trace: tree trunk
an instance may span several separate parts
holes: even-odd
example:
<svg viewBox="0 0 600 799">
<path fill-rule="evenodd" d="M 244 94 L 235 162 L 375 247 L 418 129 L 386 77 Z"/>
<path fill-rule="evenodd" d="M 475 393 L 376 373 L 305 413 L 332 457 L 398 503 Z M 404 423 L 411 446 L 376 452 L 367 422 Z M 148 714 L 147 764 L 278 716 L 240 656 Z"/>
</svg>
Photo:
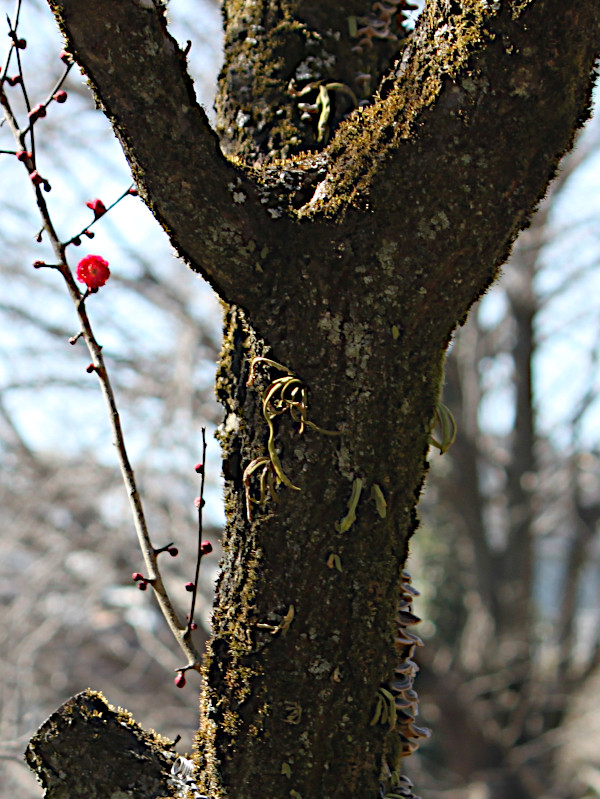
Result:
<svg viewBox="0 0 600 799">
<path fill-rule="evenodd" d="M 123 145 L 142 195 L 188 264 L 207 278 L 227 304 L 225 338 L 216 390 L 227 412 L 219 435 L 223 446 L 227 518 L 223 561 L 206 664 L 197 755 L 199 785 L 209 796 L 253 797 L 375 797 L 381 788 L 393 793 L 397 755 L 404 745 L 393 723 L 373 723 L 378 689 L 391 687 L 398 656 L 394 643 L 401 570 L 407 555 L 443 373 L 444 351 L 454 328 L 494 277 L 587 112 L 600 18 L 598 1 L 526 0 L 500 2 L 431 0 L 396 63 L 380 84 L 379 94 L 338 124 L 350 97 L 363 98 L 375 87 L 392 56 L 391 40 L 368 47 L 361 36 L 350 38 L 349 17 L 377 16 L 364 5 L 294 1 L 225 2 L 226 54 L 218 101 L 220 145 L 195 101 L 183 54 L 168 34 L 163 8 L 141 0 L 49 0 L 73 54 L 83 68 Z M 304 97 L 317 107 L 314 123 L 302 120 Z"/>
</svg>

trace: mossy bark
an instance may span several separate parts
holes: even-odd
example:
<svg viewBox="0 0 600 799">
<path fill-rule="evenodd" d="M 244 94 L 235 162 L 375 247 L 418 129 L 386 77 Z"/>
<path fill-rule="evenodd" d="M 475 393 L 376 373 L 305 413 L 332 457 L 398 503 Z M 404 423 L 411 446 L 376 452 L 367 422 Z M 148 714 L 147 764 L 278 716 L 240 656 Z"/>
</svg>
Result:
<svg viewBox="0 0 600 799">
<path fill-rule="evenodd" d="M 131 796 L 153 799 L 170 794 L 169 775 L 176 756 L 173 742 L 153 732 L 144 731 L 125 710 L 108 705 L 102 694 L 88 689 L 71 698 L 47 719 L 29 743 L 25 755 L 26 761 L 38 776 L 48 799 L 101 799 Z"/>
<path fill-rule="evenodd" d="M 378 688 L 391 680 L 395 664 L 394 635 L 399 576 L 416 523 L 415 509 L 425 472 L 429 435 L 443 377 L 443 354 L 453 329 L 493 279 L 587 112 L 600 23 L 598 0 L 508 2 L 430 0 L 413 36 L 395 54 L 401 57 L 368 105 L 341 119 L 350 109 L 336 100 L 323 120 L 324 93 L 350 96 L 331 85 L 345 85 L 360 100 L 378 81 L 392 58 L 391 39 L 357 51 L 347 19 L 373 13 L 368 4 L 315 2 L 225 2 L 226 54 L 218 104 L 222 154 L 201 110 L 194 104 L 182 54 L 168 34 L 162 9 L 134 0 L 50 0 L 71 48 L 87 74 L 127 153 L 142 193 L 188 264 L 208 278 L 226 303 L 225 339 L 216 390 L 226 410 L 219 437 L 223 446 L 227 517 L 223 562 L 206 665 L 197 756 L 200 784 L 212 797 L 374 798 L 384 782 L 396 731 L 371 722 Z M 300 423 L 305 409 L 270 416 L 262 401 L 280 378 L 293 374 L 308 393 L 307 419 L 328 433 Z M 316 122 L 301 119 L 297 92 L 311 82 L 323 101 Z M 152 107 L 152 124 L 140 124 L 140 114 Z"/>
</svg>

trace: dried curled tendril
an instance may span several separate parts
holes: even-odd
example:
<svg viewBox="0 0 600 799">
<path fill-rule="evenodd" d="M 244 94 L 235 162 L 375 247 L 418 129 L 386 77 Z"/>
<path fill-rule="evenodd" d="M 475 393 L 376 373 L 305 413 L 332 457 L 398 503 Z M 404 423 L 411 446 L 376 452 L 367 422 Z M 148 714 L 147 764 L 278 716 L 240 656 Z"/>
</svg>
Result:
<svg viewBox="0 0 600 799">
<path fill-rule="evenodd" d="M 440 450 L 440 454 L 444 454 L 452 445 L 456 439 L 457 427 L 455 420 L 450 410 L 443 403 L 439 402 L 435 406 L 434 425 L 434 430 L 436 431 L 436 436 L 431 432 L 429 439 L 430 443 L 435 446 Z M 437 431 L 440 431 L 438 436 Z"/>
<path fill-rule="evenodd" d="M 348 85 L 338 82 L 323 82 L 317 81 L 306 84 L 302 89 L 296 90 L 291 80 L 287 90 L 294 98 L 300 98 L 316 90 L 319 92 L 315 103 L 298 103 L 298 108 L 302 113 L 301 120 L 306 121 L 311 120 L 311 115 L 318 114 L 317 137 L 317 142 L 326 142 L 329 136 L 329 120 L 331 112 L 331 101 L 330 92 L 335 91 L 343 93 L 349 97 L 354 107 L 357 107 L 358 103 L 356 96 Z"/>
<path fill-rule="evenodd" d="M 272 381 L 265 391 L 262 400 L 262 412 L 269 431 L 267 446 L 268 453 L 251 461 L 245 469 L 243 474 L 248 520 L 252 518 L 252 504 L 263 506 L 267 500 L 267 490 L 277 501 L 276 487 L 280 484 L 299 492 L 299 487 L 293 484 L 283 470 L 275 445 L 275 431 L 273 421 L 276 417 L 288 412 L 293 421 L 299 425 L 298 432 L 301 436 L 308 427 L 326 435 L 340 435 L 339 431 L 332 431 L 321 428 L 308 419 L 308 391 L 304 383 L 288 368 L 270 359 L 263 357 L 256 357 L 251 363 L 247 385 L 252 386 L 256 378 L 256 366 L 261 363 L 286 374 Z M 250 484 L 252 475 L 259 471 L 260 499 L 253 499 L 250 495 Z"/>
</svg>

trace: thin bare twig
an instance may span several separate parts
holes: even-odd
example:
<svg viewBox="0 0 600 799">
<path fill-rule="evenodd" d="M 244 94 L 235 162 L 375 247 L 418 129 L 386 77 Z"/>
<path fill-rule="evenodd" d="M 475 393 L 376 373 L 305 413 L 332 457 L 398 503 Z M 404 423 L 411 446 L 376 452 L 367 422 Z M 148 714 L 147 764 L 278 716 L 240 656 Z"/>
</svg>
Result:
<svg viewBox="0 0 600 799">
<path fill-rule="evenodd" d="M 164 549 L 156 549 L 151 542 L 140 497 L 126 447 L 116 400 L 100 345 L 96 339 L 87 313 L 86 302 L 94 290 L 82 293 L 76 283 L 66 256 L 67 247 L 77 239 L 77 235 L 62 243 L 53 224 L 47 202 L 40 186 L 32 181 L 38 210 L 56 259 L 55 265 L 38 262 L 35 266 L 55 269 L 61 273 L 76 310 L 81 330 L 72 340 L 73 344 L 80 338 L 84 339 L 91 358 L 91 364 L 88 370 L 96 372 L 107 407 L 113 440 L 117 453 L 122 476 L 128 494 L 135 527 L 147 574 L 144 581 L 152 586 L 162 613 L 187 659 L 186 667 L 177 671 L 183 672 L 188 669 L 200 670 L 201 657 L 192 640 L 191 634 L 201 554 L 202 509 L 199 507 L 199 553 L 196 565 L 192 609 L 187 625 L 181 622 L 166 591 L 158 565 L 158 556 Z M 26 150 L 27 134 L 30 142 L 30 156 L 22 161 L 30 176 L 35 170 L 35 150 L 34 127 L 36 119 L 31 117 L 25 129 L 20 127 L 1 83 L 0 96 L 5 120 L 13 135 L 19 150 Z M 27 110 L 31 109 L 25 86 L 17 44 L 17 26 L 21 0 L 17 0 L 14 27 L 9 20 L 11 45 L 2 76 L 6 76 L 12 51 L 16 49 L 21 86 Z M 67 65 L 64 73 L 53 89 L 45 104 L 49 104 L 68 74 L 71 65 Z M 127 196 L 134 193 L 130 187 L 117 198 L 105 211 L 108 211 Z M 80 232 L 81 237 L 101 216 L 95 215 L 95 219 Z M 206 448 L 205 438 L 203 429 L 203 461 Z M 46 181 L 42 183 L 46 192 L 50 188 Z M 203 472 L 201 494 L 204 487 L 204 476 Z"/>
</svg>

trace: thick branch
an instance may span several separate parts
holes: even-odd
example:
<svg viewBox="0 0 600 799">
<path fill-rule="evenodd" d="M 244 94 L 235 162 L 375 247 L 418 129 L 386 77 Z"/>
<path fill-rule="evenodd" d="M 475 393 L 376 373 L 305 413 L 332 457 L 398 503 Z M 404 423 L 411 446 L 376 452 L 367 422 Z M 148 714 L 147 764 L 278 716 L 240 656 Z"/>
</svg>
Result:
<svg viewBox="0 0 600 799">
<path fill-rule="evenodd" d="M 566 4 L 561 0 L 536 0 L 495 4 L 471 0 L 459 4 L 441 0 L 430 0 L 410 43 L 392 75 L 381 84 L 379 101 L 344 122 L 326 153 L 330 160 L 328 174 L 302 213 L 336 218 L 351 205 L 370 212 L 359 216 L 367 236 L 377 229 L 398 240 L 402 257 L 396 278 L 401 286 L 425 262 L 419 283 L 427 292 L 427 306 L 439 299 L 438 320 L 443 307 L 453 318 L 462 303 L 471 302 L 492 279 L 507 254 L 510 243 L 545 190 L 559 160 L 572 143 L 574 129 L 586 118 L 589 108 L 592 66 L 599 51 L 600 7 L 595 0 Z"/>
<path fill-rule="evenodd" d="M 233 300 L 243 284 L 245 298 L 252 306 L 253 269 L 257 259 L 253 253 L 264 246 L 272 220 L 258 201 L 256 191 L 243 174 L 225 159 L 203 109 L 197 104 L 191 79 L 187 73 L 185 56 L 167 30 L 164 12 L 153 3 L 134 0 L 92 0 L 83 4 L 77 0 L 52 0 L 50 4 L 72 53 L 85 72 L 100 102 L 119 137 L 145 200 L 169 234 L 176 249 L 195 269 L 203 274 L 221 295 Z"/>
<path fill-rule="evenodd" d="M 107 704 L 102 694 L 88 690 L 73 697 L 58 709 L 41 727 L 28 745 L 25 757 L 45 789 L 45 799 L 105 799 L 110 796 L 134 796 L 138 799 L 149 799 L 170 795 L 168 779 L 172 764 L 176 756 L 172 749 L 173 743 L 167 739 L 141 729 L 127 711 L 115 708 Z"/>
</svg>

